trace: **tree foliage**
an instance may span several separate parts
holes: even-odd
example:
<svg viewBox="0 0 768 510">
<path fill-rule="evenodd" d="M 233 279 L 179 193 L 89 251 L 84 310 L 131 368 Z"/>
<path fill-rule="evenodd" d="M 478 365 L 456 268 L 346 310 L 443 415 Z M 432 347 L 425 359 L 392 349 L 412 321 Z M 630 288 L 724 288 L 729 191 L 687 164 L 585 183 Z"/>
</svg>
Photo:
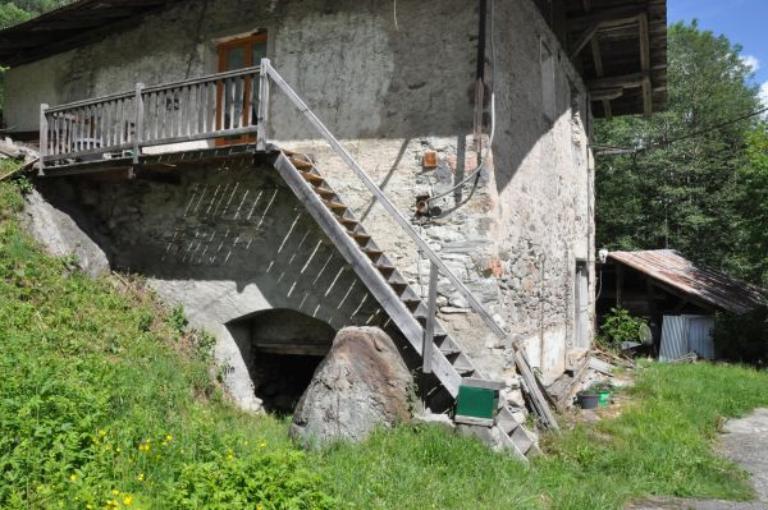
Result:
<svg viewBox="0 0 768 510">
<path fill-rule="evenodd" d="M 0 3 L 0 28 L 5 28 L 17 24 L 42 13 L 69 3 L 72 0 L 18 0 L 14 1 Z"/>
<path fill-rule="evenodd" d="M 702 30 L 694 22 L 690 26 L 680 23 L 670 26 L 668 68 L 669 94 L 668 109 L 649 118 L 631 117 L 598 122 L 596 126 L 597 145 L 635 149 L 630 155 L 598 158 L 597 199 L 598 244 L 609 249 L 644 249 L 675 248 L 696 261 L 716 266 L 752 280 L 765 282 L 768 277 L 767 238 L 762 227 L 768 217 L 768 177 L 766 125 L 755 116 L 734 122 L 760 108 L 757 86 L 750 85 L 753 70 L 740 59 L 741 48 L 724 37 Z"/>
</svg>

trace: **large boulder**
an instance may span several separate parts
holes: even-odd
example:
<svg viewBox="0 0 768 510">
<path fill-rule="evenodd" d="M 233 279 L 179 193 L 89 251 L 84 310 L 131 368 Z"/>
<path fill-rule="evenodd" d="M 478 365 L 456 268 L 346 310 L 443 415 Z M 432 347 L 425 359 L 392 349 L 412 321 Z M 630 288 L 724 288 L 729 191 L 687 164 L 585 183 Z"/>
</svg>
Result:
<svg viewBox="0 0 768 510">
<path fill-rule="evenodd" d="M 362 327 L 350 327 L 342 330 L 336 335 L 331 350 L 318 367 L 310 384 L 295 409 L 292 425 L 290 431 L 292 438 L 306 447 L 314 447 L 340 440 L 361 441 L 377 426 L 391 426 L 411 419 L 411 405 L 409 401 L 413 380 L 392 339 L 378 328 Z"/>
<path fill-rule="evenodd" d="M 110 265 L 106 255 L 98 244 L 83 231 L 72 216 L 50 204 L 37 190 L 32 190 L 26 197 L 24 223 L 29 233 L 52 255 L 62 257 L 71 255 L 75 257 L 80 268 L 92 277 L 96 277 L 110 272 Z"/>
</svg>

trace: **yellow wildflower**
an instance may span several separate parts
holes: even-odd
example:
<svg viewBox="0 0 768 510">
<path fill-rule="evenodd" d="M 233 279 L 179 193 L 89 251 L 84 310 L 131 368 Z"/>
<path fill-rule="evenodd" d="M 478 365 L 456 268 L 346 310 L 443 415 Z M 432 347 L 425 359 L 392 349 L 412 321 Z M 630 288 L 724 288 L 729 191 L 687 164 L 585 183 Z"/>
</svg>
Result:
<svg viewBox="0 0 768 510">
<path fill-rule="evenodd" d="M 151 448 L 149 439 L 147 439 L 139 445 L 139 451 L 144 452 L 142 453 L 147 453 L 149 452 Z"/>
<path fill-rule="evenodd" d="M 98 435 L 103 438 L 104 437 L 107 435 L 107 431 L 105 429 L 101 429 L 98 431 Z"/>
<path fill-rule="evenodd" d="M 262 441 L 259 443 L 259 447 L 261 448 L 265 448 L 267 446 L 267 442 L 266 441 Z"/>
<path fill-rule="evenodd" d="M 123 499 L 123 504 L 126 506 L 131 506 L 133 502 L 133 496 L 129 494 L 127 494 Z"/>
<path fill-rule="evenodd" d="M 114 488 L 111 492 L 111 493 L 113 496 L 117 496 L 119 495 L 119 491 L 115 489 Z"/>
<path fill-rule="evenodd" d="M 137 477 L 137 481 L 142 482 L 145 480 L 145 474 L 143 473 L 139 473 Z"/>
<path fill-rule="evenodd" d="M 73 482 L 77 481 L 77 474 L 73 473 L 72 473 L 69 478 L 69 480 Z"/>
</svg>

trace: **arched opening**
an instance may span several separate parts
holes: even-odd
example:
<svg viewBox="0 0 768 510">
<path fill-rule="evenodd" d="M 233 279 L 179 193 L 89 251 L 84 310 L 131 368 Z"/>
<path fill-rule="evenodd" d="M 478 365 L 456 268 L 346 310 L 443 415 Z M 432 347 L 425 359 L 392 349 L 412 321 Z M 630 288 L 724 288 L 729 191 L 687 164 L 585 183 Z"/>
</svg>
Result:
<svg viewBox="0 0 768 510">
<path fill-rule="evenodd" d="M 293 412 L 298 401 L 311 381 L 315 370 L 329 350 L 336 332 L 333 328 L 324 322 L 296 311 L 285 309 L 276 309 L 258 312 L 232 321 L 226 325 L 238 346 L 248 369 L 254 388 L 255 395 L 262 400 L 265 411 L 280 414 L 289 414 Z"/>
</svg>

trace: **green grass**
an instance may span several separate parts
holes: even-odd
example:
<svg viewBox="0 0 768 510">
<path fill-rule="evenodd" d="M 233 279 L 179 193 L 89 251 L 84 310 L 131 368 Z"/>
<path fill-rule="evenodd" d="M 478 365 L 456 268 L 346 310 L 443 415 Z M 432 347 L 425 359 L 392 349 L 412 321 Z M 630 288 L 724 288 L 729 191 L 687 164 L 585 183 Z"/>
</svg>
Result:
<svg viewBox="0 0 768 510">
<path fill-rule="evenodd" d="M 393 431 L 379 431 L 362 445 L 338 445 L 323 452 L 301 453 L 288 441 L 286 421 L 243 414 L 229 404 L 212 376 L 209 337 L 181 333 L 184 322 L 178 310 L 165 311 L 150 297 L 120 290 L 112 279 L 91 280 L 74 269 L 72 260 L 48 258 L 21 230 L 14 217 L 22 205 L 17 185 L 0 184 L 0 473 L 0 508 L 283 508 L 287 509 L 322 508 L 517 508 L 588 509 L 621 508 L 628 499 L 650 495 L 664 495 L 743 499 L 752 495 L 739 469 L 714 455 L 712 445 L 723 416 L 737 416 L 768 403 L 768 375 L 747 368 L 701 364 L 681 366 L 650 365 L 639 372 L 637 386 L 630 391 L 634 402 L 617 418 L 594 425 L 580 425 L 546 441 L 548 453 L 527 468 L 474 442 L 432 427 L 403 426 Z"/>
</svg>

